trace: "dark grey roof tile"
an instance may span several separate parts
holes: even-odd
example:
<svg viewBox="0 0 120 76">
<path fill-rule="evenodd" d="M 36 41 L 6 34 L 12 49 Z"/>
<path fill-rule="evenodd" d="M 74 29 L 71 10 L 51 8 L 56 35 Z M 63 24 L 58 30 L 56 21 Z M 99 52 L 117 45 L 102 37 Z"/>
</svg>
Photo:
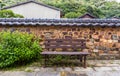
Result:
<svg viewBox="0 0 120 76">
<path fill-rule="evenodd" d="M 114 26 L 116 24 L 112 23 L 109 23 L 108 26 Z"/>
<path fill-rule="evenodd" d="M 116 26 L 120 26 L 120 23 L 117 23 Z"/>
<path fill-rule="evenodd" d="M 61 25 L 65 26 L 66 25 L 73 26 L 77 25 L 78 26 L 120 26 L 120 20 L 106 19 L 30 19 L 20 18 L 22 19 L 18 18 L 11 18 L 13 19 L 9 18 L 0 18 L 0 24 L 2 25 L 6 25 L 4 24 L 9 25 L 13 25 L 11 24 L 16 25 L 49 25 L 47 26 L 54 25 Z"/>
</svg>

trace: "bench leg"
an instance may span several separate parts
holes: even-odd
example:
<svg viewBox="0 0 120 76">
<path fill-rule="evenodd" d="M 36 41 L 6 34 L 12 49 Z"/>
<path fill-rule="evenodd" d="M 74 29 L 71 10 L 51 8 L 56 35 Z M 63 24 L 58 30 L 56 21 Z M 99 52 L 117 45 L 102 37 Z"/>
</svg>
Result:
<svg viewBox="0 0 120 76">
<path fill-rule="evenodd" d="M 87 67 L 86 60 L 86 56 L 84 56 L 84 60 L 83 67 L 86 68 Z"/>
<path fill-rule="evenodd" d="M 47 62 L 47 58 L 46 60 L 47 56 L 48 55 L 44 55 L 44 66 L 43 66 L 45 69 Z"/>
<path fill-rule="evenodd" d="M 79 56 L 80 62 L 82 63 L 83 56 Z"/>
</svg>

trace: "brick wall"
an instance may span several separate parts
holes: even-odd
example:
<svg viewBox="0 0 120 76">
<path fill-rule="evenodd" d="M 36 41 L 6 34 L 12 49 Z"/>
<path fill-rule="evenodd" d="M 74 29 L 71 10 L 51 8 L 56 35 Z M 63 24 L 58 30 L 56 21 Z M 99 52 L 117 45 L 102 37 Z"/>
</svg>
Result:
<svg viewBox="0 0 120 76">
<path fill-rule="evenodd" d="M 94 26 L 90 27 L 85 27 L 69 26 L 63 26 L 65 27 L 61 26 L 30 26 L 26 27 L 22 26 L 18 26 L 14 27 L 16 26 L 6 27 L 8 26 L 4 27 L 2 26 L 1 25 L 0 30 L 8 30 L 8 29 L 12 32 L 16 30 L 23 32 L 27 32 L 35 34 L 37 36 L 43 38 L 41 39 L 50 38 L 72 38 L 77 39 L 75 38 L 80 39 L 85 39 L 88 41 L 86 42 L 87 48 L 83 50 L 86 51 L 92 52 L 95 51 L 99 52 L 99 54 L 105 53 L 114 54 L 118 54 L 120 49 L 119 50 L 120 46 L 120 27 L 99 27 L 101 26 L 92 27 Z"/>
</svg>

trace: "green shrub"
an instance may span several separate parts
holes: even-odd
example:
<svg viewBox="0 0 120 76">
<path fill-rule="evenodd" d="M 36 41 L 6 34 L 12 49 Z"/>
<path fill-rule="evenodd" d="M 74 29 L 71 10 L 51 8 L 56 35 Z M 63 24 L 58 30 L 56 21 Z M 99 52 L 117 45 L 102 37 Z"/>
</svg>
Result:
<svg viewBox="0 0 120 76">
<path fill-rule="evenodd" d="M 23 18 L 25 17 L 19 14 L 14 13 L 12 10 L 0 10 L 0 18 Z"/>
<path fill-rule="evenodd" d="M 5 31 L 7 32 L 1 32 L 0 35 L 0 68 L 8 67 L 13 65 L 16 64 L 21 64 L 21 65 L 29 62 L 30 61 L 35 59 L 38 58 L 39 55 L 41 50 L 42 50 L 40 46 L 39 45 L 39 39 L 34 36 L 34 35 L 26 33 L 21 33 L 16 31 L 11 33 L 10 31 Z"/>
<path fill-rule="evenodd" d="M 80 13 L 70 12 L 64 15 L 66 16 L 63 17 L 68 18 L 78 18 L 80 15 Z"/>
</svg>

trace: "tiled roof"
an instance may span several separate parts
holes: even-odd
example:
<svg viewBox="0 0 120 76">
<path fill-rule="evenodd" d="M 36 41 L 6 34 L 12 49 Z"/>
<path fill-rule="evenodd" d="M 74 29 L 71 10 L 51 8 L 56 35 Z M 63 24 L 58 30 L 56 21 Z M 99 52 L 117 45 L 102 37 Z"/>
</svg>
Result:
<svg viewBox="0 0 120 76">
<path fill-rule="evenodd" d="M 19 3 L 18 3 L 14 5 L 5 7 L 1 9 L 7 9 L 21 5 L 29 3 L 32 3 L 30 2 L 35 3 L 46 7 L 56 10 L 61 11 L 61 9 L 51 6 L 50 6 L 46 4 L 41 3 L 37 1 L 31 0 L 28 1 Z"/>
<path fill-rule="evenodd" d="M 53 25 L 58 26 L 56 25 L 67 26 L 120 26 L 120 20 L 118 19 L 32 19 L 18 18 L 12 18 L 14 19 L 8 18 L 0 18 L 0 25 L 5 25 L 9 26 L 16 25 L 25 25 L 23 26 L 33 25 L 31 26 L 40 25 L 38 26 L 45 25 L 49 26 Z"/>
<path fill-rule="evenodd" d="M 89 13 L 85 13 L 85 14 L 77 18 L 86 18 L 86 16 L 87 16 L 92 19 L 93 18 L 98 18 Z"/>
</svg>

